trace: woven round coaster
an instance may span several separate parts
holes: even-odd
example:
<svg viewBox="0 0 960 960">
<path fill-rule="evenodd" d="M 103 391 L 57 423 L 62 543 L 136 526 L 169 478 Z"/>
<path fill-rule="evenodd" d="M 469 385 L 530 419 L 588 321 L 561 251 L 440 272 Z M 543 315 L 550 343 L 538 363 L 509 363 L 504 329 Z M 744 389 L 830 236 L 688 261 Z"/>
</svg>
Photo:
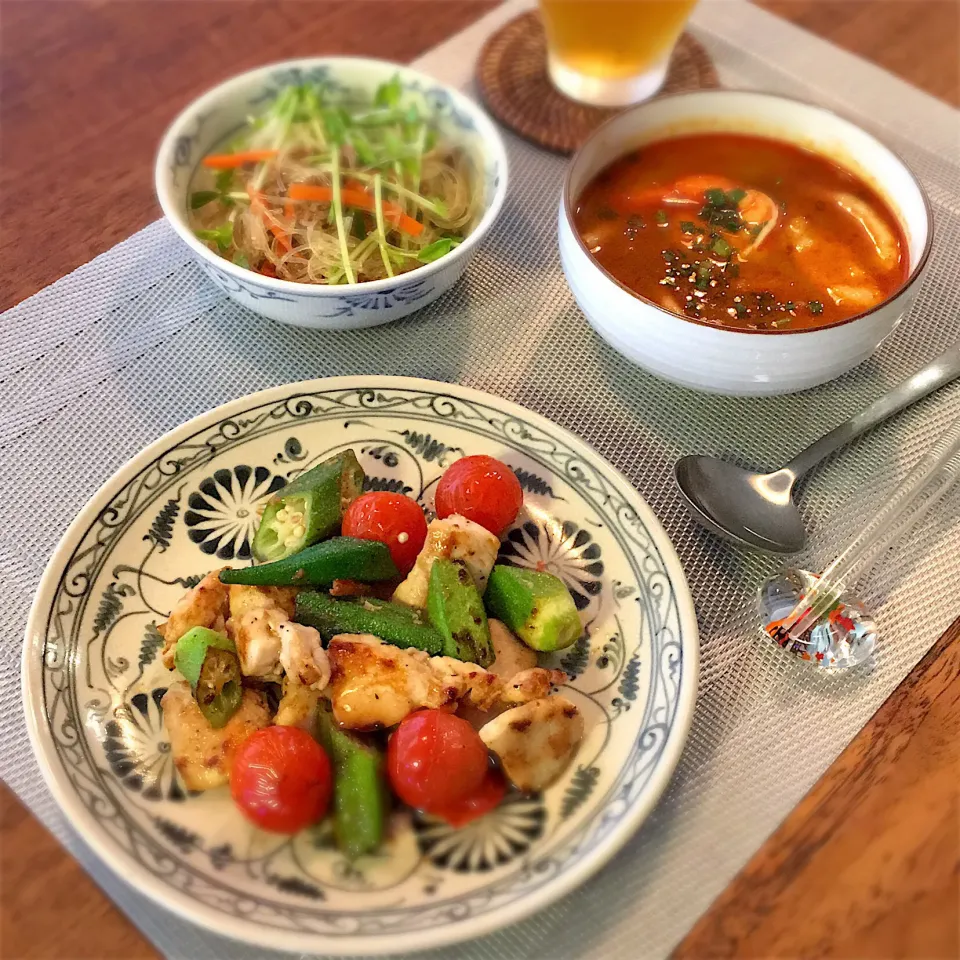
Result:
<svg viewBox="0 0 960 960">
<path fill-rule="evenodd" d="M 545 33 L 538 12 L 529 11 L 508 22 L 485 43 L 478 58 L 477 77 L 480 93 L 491 113 L 510 128 L 531 141 L 558 152 L 569 153 L 577 149 L 597 126 L 623 108 L 601 108 L 579 103 L 563 95 L 552 85 L 547 72 L 547 53 Z M 720 86 L 717 75 L 706 50 L 686 32 L 678 42 L 671 60 L 666 81 L 658 95 Z"/>
</svg>

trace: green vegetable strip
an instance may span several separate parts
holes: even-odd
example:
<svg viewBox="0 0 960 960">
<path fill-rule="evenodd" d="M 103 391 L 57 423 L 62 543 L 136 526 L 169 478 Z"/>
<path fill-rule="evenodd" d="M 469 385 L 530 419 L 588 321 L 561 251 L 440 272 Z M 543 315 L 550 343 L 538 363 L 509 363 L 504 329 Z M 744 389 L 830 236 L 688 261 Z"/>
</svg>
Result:
<svg viewBox="0 0 960 960">
<path fill-rule="evenodd" d="M 361 183 L 375 185 L 377 179 L 380 178 L 382 188 L 392 192 L 402 198 L 410 200 L 417 206 L 440 217 L 445 217 L 449 214 L 446 205 L 441 202 L 429 199 L 420 194 L 406 188 L 400 184 L 383 181 L 381 174 L 369 174 L 358 171 L 351 171 L 350 178 Z M 318 173 L 330 173 L 332 168 L 330 164 L 317 162 L 315 157 L 309 157 L 303 162 L 309 165 Z"/>
<path fill-rule="evenodd" d="M 343 209 L 341 198 L 341 181 L 339 159 L 339 147 L 335 146 L 332 155 L 332 173 L 333 207 L 344 272 L 350 284 L 356 283 L 356 279 L 351 261 L 347 243 L 347 235 L 344 228 Z"/>
<path fill-rule="evenodd" d="M 268 144 L 268 148 L 280 150 L 289 133 L 293 117 L 296 111 L 299 99 L 299 87 L 288 87 L 280 95 L 275 102 L 273 107 L 271 121 L 275 121 L 276 129 Z M 258 191 L 262 189 L 266 179 L 269 167 L 267 162 L 260 162 L 254 181 L 254 189 Z"/>
<path fill-rule="evenodd" d="M 394 274 L 386 248 L 386 237 L 382 201 L 382 179 L 379 173 L 374 176 L 375 210 L 377 228 L 376 234 L 382 261 L 388 276 L 393 278 Z"/>
</svg>

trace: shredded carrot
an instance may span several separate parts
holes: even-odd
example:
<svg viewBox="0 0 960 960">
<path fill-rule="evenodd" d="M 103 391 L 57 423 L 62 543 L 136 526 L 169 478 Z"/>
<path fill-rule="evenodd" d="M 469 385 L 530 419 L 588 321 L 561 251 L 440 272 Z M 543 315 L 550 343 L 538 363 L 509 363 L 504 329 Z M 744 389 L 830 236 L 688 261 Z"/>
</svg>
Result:
<svg viewBox="0 0 960 960">
<path fill-rule="evenodd" d="M 424 225 L 408 215 L 396 204 L 385 201 L 382 205 L 384 217 L 400 230 L 411 236 L 418 236 L 424 231 Z M 291 200 L 331 203 L 333 199 L 332 187 L 298 183 L 289 186 L 288 195 Z M 377 208 L 374 196 L 365 190 L 351 186 L 342 188 L 340 194 L 343 205 L 372 212 Z"/>
<path fill-rule="evenodd" d="M 289 235 L 284 229 L 274 222 L 268 214 L 262 194 L 251 187 L 247 191 L 251 201 L 251 209 L 257 212 L 267 230 L 273 235 L 282 251 L 286 254 L 292 250 L 292 243 Z"/>
<path fill-rule="evenodd" d="M 242 151 L 230 154 L 210 155 L 204 158 L 202 162 L 205 167 L 218 170 L 233 169 L 248 163 L 260 162 L 275 157 L 279 151 L 274 149 Z"/>
</svg>

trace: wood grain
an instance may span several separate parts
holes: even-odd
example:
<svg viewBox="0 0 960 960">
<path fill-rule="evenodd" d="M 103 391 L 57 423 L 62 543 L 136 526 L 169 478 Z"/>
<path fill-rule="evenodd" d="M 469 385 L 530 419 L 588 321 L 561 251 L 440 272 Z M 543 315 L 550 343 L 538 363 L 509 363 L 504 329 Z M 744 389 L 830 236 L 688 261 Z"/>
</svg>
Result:
<svg viewBox="0 0 960 960">
<path fill-rule="evenodd" d="M 358 54 L 408 62 L 496 5 L 488 0 L 361 0 L 346 2 L 231 0 L 113 0 L 29 0 L 3 3 L 0 68 L 0 128 L 3 132 L 0 166 L 0 310 L 9 307 L 116 244 L 160 215 L 153 189 L 153 158 L 164 129 L 184 106 L 210 86 L 234 74 L 269 61 L 309 55 Z"/>
<path fill-rule="evenodd" d="M 673 955 L 675 960 L 699 960 L 716 957 L 764 958 L 768 957 L 953 958 L 960 956 L 960 619 L 931 650 L 698 923 Z"/>
<path fill-rule="evenodd" d="M 148 960 L 160 956 L 130 922 L 93 883 L 83 869 L 15 798 L 6 787 L 0 784 L 0 956 L 7 960 L 34 958 L 71 958 L 75 960 Z"/>
<path fill-rule="evenodd" d="M 329 52 L 360 53 L 407 61 L 470 22 L 494 4 L 469 0 L 355 0 L 348 2 L 221 0 L 4 0 L 0 16 L 0 309 L 15 304 L 158 217 L 152 189 L 152 154 L 165 126 L 185 103 L 207 86 L 235 72 L 270 59 Z M 960 622 L 946 634 L 689 935 L 677 952 L 678 958 L 831 956 L 940 958 L 960 956 L 958 904 L 960 867 Z M 157 954 L 5 787 L 0 789 L 0 958 L 147 958 Z M 761 0 L 764 7 L 882 65 L 944 100 L 960 105 L 960 7 L 952 0 Z"/>
</svg>

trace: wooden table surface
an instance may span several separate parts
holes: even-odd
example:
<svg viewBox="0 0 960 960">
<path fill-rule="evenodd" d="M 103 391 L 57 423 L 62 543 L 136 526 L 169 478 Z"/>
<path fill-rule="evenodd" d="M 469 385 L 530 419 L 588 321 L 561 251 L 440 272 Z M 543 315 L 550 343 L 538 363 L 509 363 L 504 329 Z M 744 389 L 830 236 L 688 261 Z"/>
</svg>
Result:
<svg viewBox="0 0 960 960">
<path fill-rule="evenodd" d="M 325 53 L 357 53 L 409 61 L 493 7 L 489 0 L 355 0 L 351 2 L 175 0 L 35 0 L 16 3 L 2 2 L 0 77 L 0 309 L 17 303 L 158 217 L 152 189 L 152 154 L 165 125 L 186 102 L 223 76 L 271 59 Z M 678 957 L 877 957 L 950 958 L 960 957 L 960 620 L 946 633 L 679 946 Z M 157 956 L 153 949 L 4 786 L 0 791 L 0 958 L 133 958 Z M 951 0 L 763 0 L 771 11 L 879 64 L 936 96 L 960 106 L 960 6 Z"/>
</svg>

